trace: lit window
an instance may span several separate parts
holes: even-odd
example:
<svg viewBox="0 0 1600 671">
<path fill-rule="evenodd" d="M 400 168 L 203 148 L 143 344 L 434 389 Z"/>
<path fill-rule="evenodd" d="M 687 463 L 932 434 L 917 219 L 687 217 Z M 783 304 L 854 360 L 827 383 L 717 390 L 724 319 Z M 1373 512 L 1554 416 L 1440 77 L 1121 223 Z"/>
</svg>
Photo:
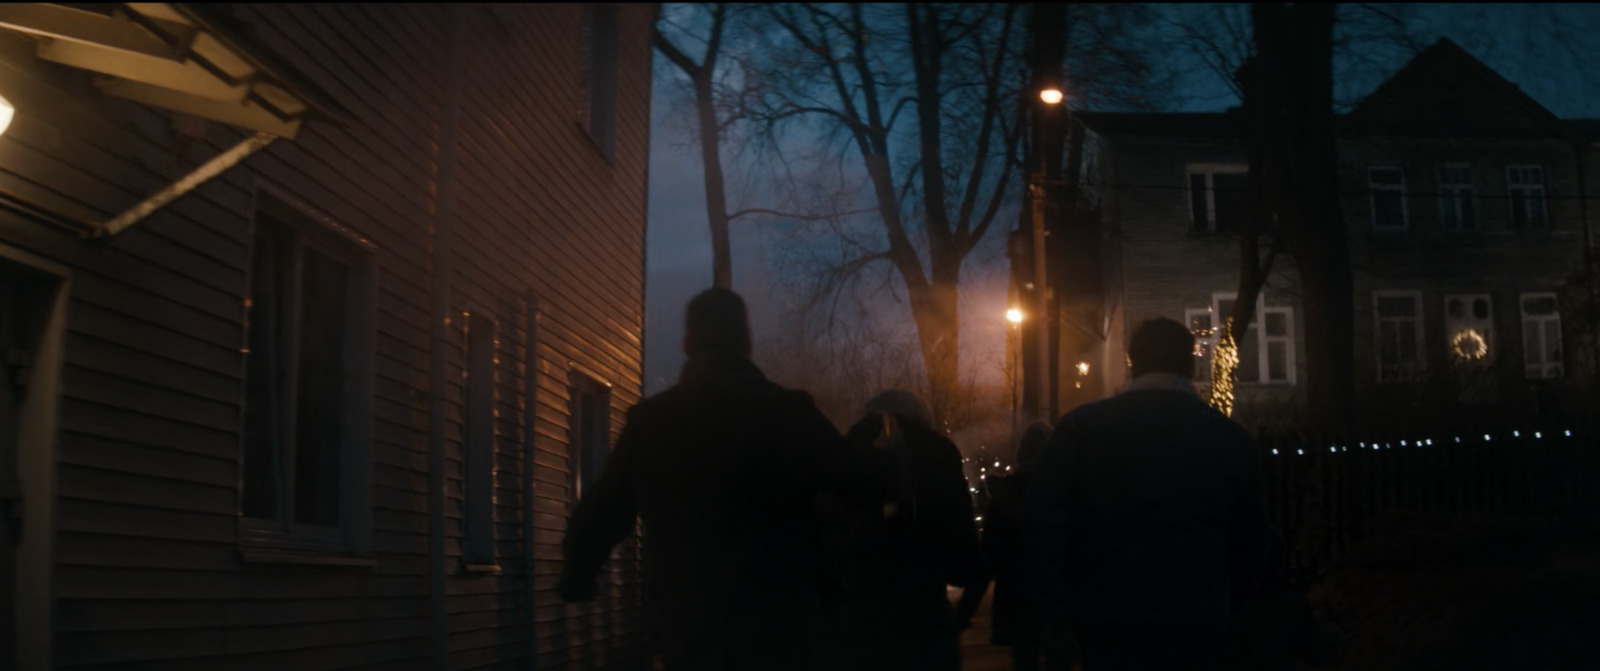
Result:
<svg viewBox="0 0 1600 671">
<path fill-rule="evenodd" d="M 1249 169 L 1243 165 L 1202 165 L 1189 166 L 1189 188 L 1191 204 L 1191 232 L 1198 233 L 1230 234 L 1238 231 L 1245 215 L 1247 201 L 1246 189 Z"/>
<path fill-rule="evenodd" d="M 1405 176 L 1402 168 L 1389 166 L 1381 167 L 1376 166 L 1368 168 L 1368 184 L 1371 195 L 1373 229 L 1383 231 L 1405 231 L 1408 227 L 1407 207 L 1405 201 Z"/>
<path fill-rule="evenodd" d="M 1471 165 L 1463 163 L 1448 163 L 1439 167 L 1439 200 L 1441 225 L 1444 230 L 1454 232 L 1473 231 L 1478 229 L 1475 190 L 1473 184 L 1473 175 Z"/>
<path fill-rule="evenodd" d="M 1531 293 L 1521 295 L 1521 305 L 1526 374 L 1529 379 L 1559 379 L 1564 373 L 1560 313 L 1556 295 L 1552 293 Z"/>
<path fill-rule="evenodd" d="M 1295 360 L 1293 322 L 1293 308 L 1285 306 L 1267 306 L 1264 297 L 1258 297 L 1257 314 L 1237 341 L 1239 362 L 1235 373 L 1240 384 L 1295 384 Z M 1233 294 L 1214 294 L 1212 308 L 1186 309 L 1185 318 L 1197 341 L 1195 382 L 1203 387 L 1211 383 L 1212 354 L 1217 346 L 1222 325 L 1233 310 Z"/>
<path fill-rule="evenodd" d="M 1510 211 L 1513 227 L 1519 229 L 1544 230 L 1547 226 L 1547 220 L 1544 173 L 1541 167 L 1534 165 L 1508 166 L 1507 177 Z"/>
<path fill-rule="evenodd" d="M 1422 347 L 1421 299 L 1419 292 L 1381 291 L 1374 294 L 1377 343 L 1378 383 L 1408 382 L 1420 379 L 1423 370 Z"/>
</svg>

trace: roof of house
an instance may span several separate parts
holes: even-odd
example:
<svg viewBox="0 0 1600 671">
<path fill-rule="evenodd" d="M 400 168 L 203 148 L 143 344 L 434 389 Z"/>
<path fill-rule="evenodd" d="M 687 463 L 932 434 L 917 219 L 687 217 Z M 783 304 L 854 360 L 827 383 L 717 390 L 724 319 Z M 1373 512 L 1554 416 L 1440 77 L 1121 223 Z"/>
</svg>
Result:
<svg viewBox="0 0 1600 671">
<path fill-rule="evenodd" d="M 1600 119 L 1561 120 L 1517 87 L 1450 40 L 1441 39 L 1418 54 L 1406 66 L 1372 92 L 1348 114 L 1335 116 L 1341 134 L 1431 135 L 1583 138 L 1600 142 Z M 1081 112 L 1076 115 L 1084 125 L 1104 135 L 1130 137 L 1166 137 L 1192 139 L 1244 139 L 1249 133 L 1248 119 L 1239 107 L 1221 113 L 1129 113 Z"/>
</svg>

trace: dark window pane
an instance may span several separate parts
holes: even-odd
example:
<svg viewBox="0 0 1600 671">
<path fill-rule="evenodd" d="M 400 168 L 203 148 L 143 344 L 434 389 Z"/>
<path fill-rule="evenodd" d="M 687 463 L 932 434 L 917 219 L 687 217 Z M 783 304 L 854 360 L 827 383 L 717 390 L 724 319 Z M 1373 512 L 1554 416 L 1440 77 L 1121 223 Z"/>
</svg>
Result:
<svg viewBox="0 0 1600 671">
<path fill-rule="evenodd" d="M 340 480 L 346 397 L 346 326 L 348 271 L 346 265 L 309 247 L 304 252 L 301 299 L 295 460 L 295 521 L 308 524 L 336 526 L 340 523 Z"/>
<path fill-rule="evenodd" d="M 1555 298 L 1550 296 L 1536 296 L 1523 299 L 1523 310 L 1526 315 L 1554 315 L 1557 311 L 1557 303 Z"/>
<path fill-rule="evenodd" d="M 1515 189 L 1510 192 L 1510 208 L 1512 216 L 1513 227 L 1518 229 L 1523 228 L 1527 225 L 1527 203 L 1526 196 L 1523 190 L 1519 189 Z"/>
<path fill-rule="evenodd" d="M 1377 310 L 1380 317 L 1413 317 L 1416 313 L 1415 299 L 1408 296 L 1382 296 L 1377 299 Z"/>
<path fill-rule="evenodd" d="M 1458 201 L 1460 210 L 1460 230 L 1477 230 L 1477 222 L 1474 204 L 1475 192 L 1473 188 L 1465 188 L 1460 190 L 1460 193 Z"/>
<path fill-rule="evenodd" d="M 1403 171 L 1398 168 L 1374 168 L 1369 171 L 1369 179 L 1371 184 L 1378 185 L 1399 185 L 1403 184 Z"/>
<path fill-rule="evenodd" d="M 1245 173 L 1220 173 L 1213 176 L 1215 213 L 1214 230 L 1219 233 L 1231 233 L 1239 230 L 1246 212 L 1247 198 L 1246 188 L 1248 177 Z"/>
<path fill-rule="evenodd" d="M 1541 230 L 1546 227 L 1545 213 L 1546 213 L 1544 193 L 1542 189 L 1534 189 L 1529 194 L 1528 204 L 1529 210 L 1529 220 L 1532 229 Z"/>
<path fill-rule="evenodd" d="M 1264 317 L 1266 333 L 1269 337 L 1281 337 L 1287 335 L 1288 325 L 1287 315 L 1281 312 L 1269 312 Z"/>
<path fill-rule="evenodd" d="M 1489 316 L 1489 305 L 1487 299 L 1482 298 L 1478 298 L 1473 301 L 1473 314 L 1476 319 L 1481 320 L 1486 320 Z"/>
<path fill-rule="evenodd" d="M 470 563 L 486 564 L 493 561 L 493 535 L 494 383 L 494 322 L 480 315 L 475 313 L 468 318 L 466 426 L 467 431 L 466 478 L 466 560 Z"/>
<path fill-rule="evenodd" d="M 1190 178 L 1191 212 L 1192 212 L 1191 231 L 1196 232 L 1209 232 L 1211 229 L 1208 212 L 1206 180 L 1204 174 L 1192 174 Z"/>
<path fill-rule="evenodd" d="M 1541 324 L 1538 320 L 1529 320 L 1524 322 L 1524 332 L 1523 336 L 1525 356 L 1525 363 L 1530 366 L 1541 364 L 1543 360 L 1543 342 Z"/>
<path fill-rule="evenodd" d="M 1268 381 L 1278 382 L 1287 381 L 1288 364 L 1287 359 L 1287 343 L 1280 341 L 1268 343 L 1267 357 L 1268 363 Z"/>
<path fill-rule="evenodd" d="M 1382 229 L 1399 229 L 1405 227 L 1403 205 L 1401 195 L 1398 191 L 1390 190 L 1380 190 L 1374 192 L 1375 226 Z"/>
<path fill-rule="evenodd" d="M 1204 337 L 1209 334 L 1212 327 L 1212 316 L 1208 313 L 1198 313 L 1190 316 L 1189 321 L 1189 327 L 1191 331 L 1195 332 L 1197 337 Z"/>
<path fill-rule="evenodd" d="M 279 247 L 282 242 L 271 222 L 264 219 L 258 221 L 251 268 L 251 295 L 248 316 L 246 392 L 244 415 L 242 515 L 262 519 L 278 519 L 280 515 L 279 499 L 281 458 L 281 397 L 280 392 L 278 330 L 281 324 L 280 260 Z"/>
<path fill-rule="evenodd" d="M 1453 318 L 1461 318 L 1465 313 L 1462 299 L 1453 299 L 1448 300 L 1447 307 L 1447 315 Z"/>
<path fill-rule="evenodd" d="M 1457 210 L 1458 206 L 1455 194 L 1451 191 L 1446 191 L 1440 194 L 1440 218 L 1442 227 L 1446 230 L 1454 231 L 1460 229 L 1460 221 Z"/>
</svg>

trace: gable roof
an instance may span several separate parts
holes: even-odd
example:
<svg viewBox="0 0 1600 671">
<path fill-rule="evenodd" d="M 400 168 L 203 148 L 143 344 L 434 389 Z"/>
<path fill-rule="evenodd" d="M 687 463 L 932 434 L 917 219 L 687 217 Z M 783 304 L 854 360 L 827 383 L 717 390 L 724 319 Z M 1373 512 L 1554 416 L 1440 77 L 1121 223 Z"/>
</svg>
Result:
<svg viewBox="0 0 1600 671">
<path fill-rule="evenodd" d="M 1341 134 L 1380 134 L 1422 136 L 1451 136 L 1550 137 L 1579 141 L 1583 136 L 1524 92 L 1448 38 L 1442 38 L 1418 54 L 1394 75 L 1361 101 L 1340 126 Z"/>
</svg>

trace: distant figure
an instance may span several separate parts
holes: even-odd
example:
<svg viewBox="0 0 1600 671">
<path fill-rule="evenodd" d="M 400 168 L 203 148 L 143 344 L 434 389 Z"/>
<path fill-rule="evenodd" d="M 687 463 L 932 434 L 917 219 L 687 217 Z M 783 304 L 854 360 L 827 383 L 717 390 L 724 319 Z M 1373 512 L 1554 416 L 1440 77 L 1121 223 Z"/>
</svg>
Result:
<svg viewBox="0 0 1600 671">
<path fill-rule="evenodd" d="M 1036 608 L 1023 575 L 1021 535 L 1024 495 L 1038 460 L 1050 438 L 1052 430 L 1048 422 L 1038 421 L 1027 427 L 1016 452 L 1017 472 L 1013 475 L 990 477 L 986 480 L 991 499 L 984 520 L 981 545 L 994 585 L 992 609 L 991 644 L 1011 648 L 1013 671 L 1032 671 L 1039 668 L 1041 639 Z M 964 630 L 980 605 L 989 582 L 985 580 L 963 594 L 958 607 L 958 623 Z"/>
<path fill-rule="evenodd" d="M 888 495 L 879 504 L 855 510 L 856 530 L 849 543 L 847 593 L 823 626 L 821 669 L 886 671 L 957 671 L 960 667 L 958 632 L 946 591 L 948 584 L 969 588 L 982 579 L 983 569 L 971 500 L 956 445 L 932 428 L 932 416 L 925 402 L 909 392 L 895 390 L 882 393 L 866 405 L 866 416 L 851 428 L 846 439 L 857 448 L 875 454 L 891 475 Z"/>
<path fill-rule="evenodd" d="M 848 497 L 881 497 L 882 486 L 870 460 L 856 457 L 806 393 L 784 389 L 766 379 L 750 360 L 751 346 L 744 301 L 732 291 L 710 288 L 688 303 L 684 349 L 688 358 L 677 385 L 633 407 L 599 478 L 583 496 L 568 525 L 559 593 L 567 602 L 593 599 L 596 576 L 615 545 L 634 531 L 636 513 L 644 522 L 643 549 L 651 614 L 659 632 L 665 670 L 807 670 L 815 668 L 812 647 L 820 593 L 815 505 L 820 492 L 837 491 Z"/>
<path fill-rule="evenodd" d="M 1081 643 L 1084 671 L 1187 669 L 1223 669 L 1227 663 L 1231 601 L 1259 579 L 1270 538 L 1255 448 L 1246 430 L 1198 399 L 1192 383 L 1194 339 L 1183 325 L 1165 318 L 1144 322 L 1132 335 L 1129 350 L 1134 380 L 1123 394 L 1075 410 L 1061 420 L 1028 487 L 1024 512 L 1024 565 L 1038 597 L 1048 657 L 1071 626 Z"/>
</svg>

